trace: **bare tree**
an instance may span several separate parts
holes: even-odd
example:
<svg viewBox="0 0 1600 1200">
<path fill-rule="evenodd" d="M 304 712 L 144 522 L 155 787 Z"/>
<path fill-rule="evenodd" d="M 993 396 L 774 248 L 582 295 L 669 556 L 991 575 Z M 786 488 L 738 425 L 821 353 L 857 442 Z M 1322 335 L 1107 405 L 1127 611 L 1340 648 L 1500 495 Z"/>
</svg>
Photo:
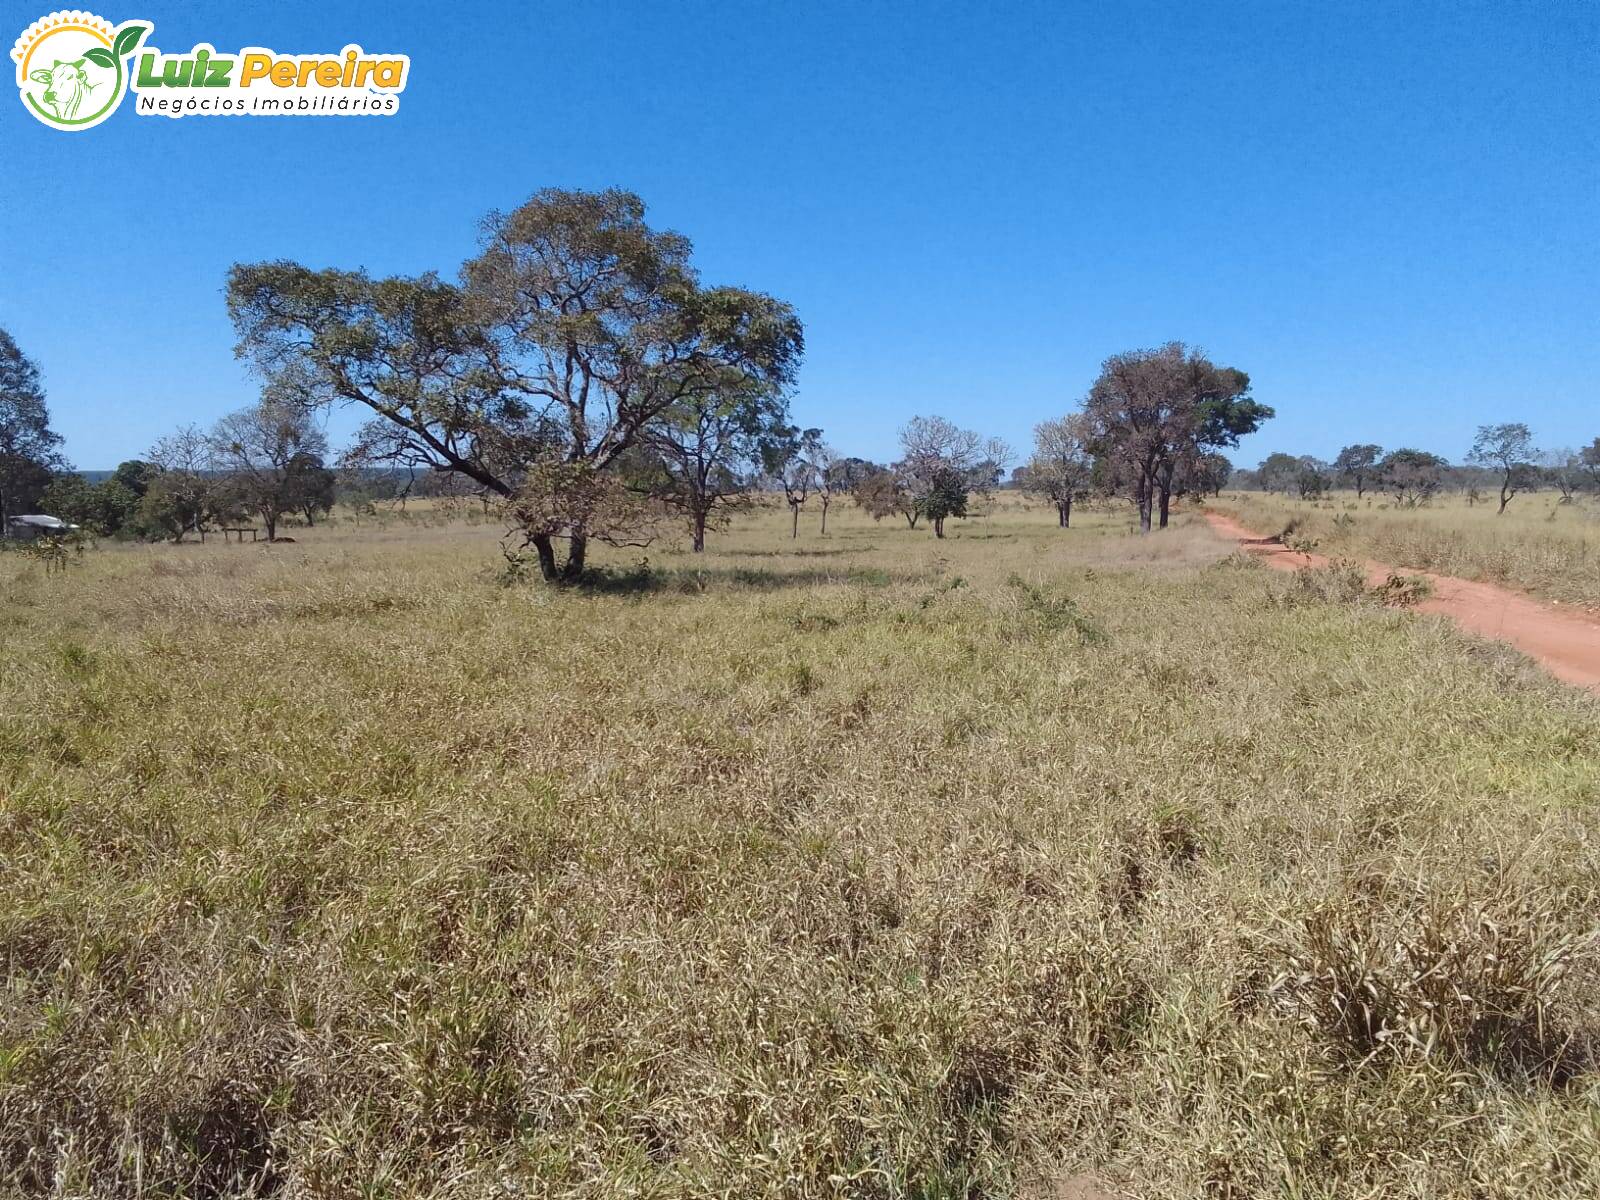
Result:
<svg viewBox="0 0 1600 1200">
<path fill-rule="evenodd" d="M 1073 503 L 1088 493 L 1092 479 L 1094 462 L 1090 444 L 1092 433 L 1087 420 L 1081 413 L 1042 422 L 1035 427 L 1035 450 L 1024 471 L 1029 489 L 1043 494 L 1057 509 L 1059 527 L 1069 528 Z"/>
<path fill-rule="evenodd" d="M 226 515 L 231 501 L 226 481 L 219 476 L 221 469 L 213 437 L 193 425 L 187 425 L 157 441 L 145 455 L 158 471 L 140 502 L 140 518 L 152 533 L 163 532 L 179 543 L 187 532 L 192 531 L 203 539 L 209 522 Z"/>
<path fill-rule="evenodd" d="M 1542 474 L 1560 493 L 1559 503 L 1565 505 L 1573 503 L 1586 480 L 1586 473 L 1578 452 L 1570 448 L 1562 448 L 1544 452 L 1541 456 Z"/>
<path fill-rule="evenodd" d="M 902 458 L 894 466 L 919 514 L 929 517 L 936 538 L 943 538 L 945 520 L 950 516 L 964 517 L 970 491 L 987 492 L 998 484 L 1011 453 L 1004 443 L 958 427 L 941 416 L 912 418 L 900 432 Z"/>
</svg>

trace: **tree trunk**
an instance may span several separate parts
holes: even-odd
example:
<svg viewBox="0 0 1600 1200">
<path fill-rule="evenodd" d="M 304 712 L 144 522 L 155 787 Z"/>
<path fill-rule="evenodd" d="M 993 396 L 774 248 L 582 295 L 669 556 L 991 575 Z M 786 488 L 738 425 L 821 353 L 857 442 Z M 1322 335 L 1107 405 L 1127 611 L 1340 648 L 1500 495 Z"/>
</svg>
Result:
<svg viewBox="0 0 1600 1200">
<path fill-rule="evenodd" d="M 277 517 L 276 513 L 264 512 L 262 516 L 266 534 L 266 539 L 269 543 L 275 540 L 275 536 L 277 521 Z"/>
<path fill-rule="evenodd" d="M 575 531 L 570 537 L 567 558 L 561 570 L 561 578 L 563 582 L 576 582 L 581 579 L 585 566 L 587 539 L 586 534 Z"/>
<path fill-rule="evenodd" d="M 793 540 L 798 537 L 798 522 L 799 506 L 791 503 L 792 521 L 792 529 L 791 536 Z"/>
<path fill-rule="evenodd" d="M 1163 529 L 1167 528 L 1169 524 L 1171 489 L 1170 485 L 1163 484 L 1160 488 L 1159 509 L 1159 527 Z"/>
<path fill-rule="evenodd" d="M 1503 482 L 1500 494 L 1500 498 L 1498 514 L 1503 514 L 1507 507 L 1511 496 L 1508 482 Z"/>
<path fill-rule="evenodd" d="M 1151 488 L 1146 484 L 1142 483 L 1139 488 L 1137 498 L 1139 513 L 1140 532 L 1146 534 L 1151 532 L 1152 522 L 1152 499 Z"/>
<path fill-rule="evenodd" d="M 693 516 L 692 543 L 692 552 L 699 553 L 704 552 L 706 524 L 706 514 L 702 511 L 696 511 Z"/>
<path fill-rule="evenodd" d="M 1058 507 L 1059 511 L 1059 519 L 1060 527 L 1065 529 L 1070 527 L 1070 521 L 1072 505 L 1072 501 L 1070 497 L 1060 503 Z"/>
<path fill-rule="evenodd" d="M 944 517 L 935 517 L 933 520 L 933 528 L 936 538 L 942 539 L 944 536 Z"/>
<path fill-rule="evenodd" d="M 546 582 L 553 582 L 557 580 L 558 576 L 554 549 L 552 541 L 548 535 L 539 534 L 532 536 L 531 543 L 535 549 L 538 557 L 541 575 Z"/>
<path fill-rule="evenodd" d="M 821 524 L 820 533 L 825 536 L 827 529 L 827 520 L 829 503 L 826 499 L 821 502 Z"/>
<path fill-rule="evenodd" d="M 910 529 L 915 530 L 919 516 L 916 512 L 911 512 L 905 514 Z"/>
</svg>

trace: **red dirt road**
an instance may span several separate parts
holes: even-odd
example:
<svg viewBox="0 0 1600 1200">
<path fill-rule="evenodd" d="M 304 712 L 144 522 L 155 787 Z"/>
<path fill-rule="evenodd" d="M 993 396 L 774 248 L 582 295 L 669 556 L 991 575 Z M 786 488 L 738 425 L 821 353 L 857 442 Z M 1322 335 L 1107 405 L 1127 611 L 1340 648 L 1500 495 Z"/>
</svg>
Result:
<svg viewBox="0 0 1600 1200">
<path fill-rule="evenodd" d="M 1418 611 L 1445 615 L 1470 632 L 1509 643 L 1545 667 L 1552 675 L 1566 683 L 1600 694 L 1600 622 L 1494 585 L 1367 561 L 1363 563 L 1369 583 L 1381 584 L 1393 573 L 1425 577 L 1433 583 L 1434 594 L 1416 606 Z M 1226 516 L 1206 510 L 1205 518 L 1219 535 L 1237 541 L 1244 550 L 1273 568 L 1291 571 L 1305 566 L 1325 566 L 1329 560 L 1319 555 L 1306 556 L 1251 531 Z"/>
</svg>

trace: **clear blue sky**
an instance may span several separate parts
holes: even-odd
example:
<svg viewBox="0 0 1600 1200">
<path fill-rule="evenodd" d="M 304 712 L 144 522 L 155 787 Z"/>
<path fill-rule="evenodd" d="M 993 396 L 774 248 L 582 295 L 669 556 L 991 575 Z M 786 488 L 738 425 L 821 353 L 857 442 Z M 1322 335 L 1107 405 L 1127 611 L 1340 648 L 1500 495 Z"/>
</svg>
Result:
<svg viewBox="0 0 1600 1200">
<path fill-rule="evenodd" d="M 1416 444 L 1459 458 L 1480 421 L 1526 419 L 1546 446 L 1582 443 L 1600 434 L 1600 5 L 1589 2 L 1027 4 L 727 3 L 299 3 L 205 5 L 130 0 L 107 19 L 151 18 L 162 49 L 257 44 L 288 52 L 335 51 L 347 42 L 412 55 L 411 80 L 396 118 L 150 118 L 123 109 L 96 130 L 62 136 L 0 101 L 0 320 L 43 368 L 57 427 L 80 468 L 109 468 L 185 420 L 207 421 L 254 398 L 255 388 L 234 357 L 220 288 L 230 262 L 279 257 L 386 272 L 454 271 L 473 248 L 477 218 L 547 185 L 633 188 L 658 223 L 690 235 L 706 280 L 756 286 L 795 303 L 808 329 L 796 414 L 846 453 L 891 457 L 895 430 L 911 414 L 936 412 L 1024 447 L 1034 422 L 1072 407 L 1110 352 L 1181 338 L 1246 371 L 1280 416 L 1235 456 L 1251 464 L 1273 448 L 1329 455 L 1347 441 Z M 7 6 L 6 44 L 43 11 Z"/>
</svg>

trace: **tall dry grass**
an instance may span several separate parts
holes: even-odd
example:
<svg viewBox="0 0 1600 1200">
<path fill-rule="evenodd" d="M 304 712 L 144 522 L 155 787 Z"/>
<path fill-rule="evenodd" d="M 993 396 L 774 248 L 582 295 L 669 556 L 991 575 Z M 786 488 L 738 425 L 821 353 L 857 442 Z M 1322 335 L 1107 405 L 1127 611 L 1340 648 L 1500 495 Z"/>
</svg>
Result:
<svg viewBox="0 0 1600 1200">
<path fill-rule="evenodd" d="M 1371 558 L 1401 566 L 1513 586 L 1551 599 L 1600 611 L 1600 503 L 1589 497 L 1563 505 L 1556 494 L 1541 492 L 1516 496 L 1503 514 L 1497 514 L 1497 500 L 1472 504 L 1458 494 L 1441 495 L 1420 508 L 1395 505 L 1393 498 L 1371 493 L 1359 500 L 1353 492 L 1337 492 L 1319 501 L 1303 501 L 1281 495 L 1250 492 L 1227 493 L 1213 505 L 1261 533 L 1275 533 L 1294 519 L 1303 535 L 1314 537 L 1325 554 Z"/>
<path fill-rule="evenodd" d="M 0 558 L 0 1180 L 22 1196 L 1048 1197 L 1052 1180 L 1089 1170 L 1128 1196 L 1590 1197 L 1600 1189 L 1596 1075 L 1600 710 L 1503 649 L 1468 640 L 1436 621 L 1318 595 L 1237 558 L 1195 523 L 1140 541 L 1122 510 L 1087 514 L 1063 534 L 1048 511 L 1009 504 L 942 541 L 834 508 L 831 537 L 791 540 L 778 512 L 743 523 L 699 558 L 668 548 L 612 555 L 594 591 L 503 585 L 492 527 L 404 521 L 306 532 L 295 546 L 111 548 L 60 578 Z"/>
</svg>

